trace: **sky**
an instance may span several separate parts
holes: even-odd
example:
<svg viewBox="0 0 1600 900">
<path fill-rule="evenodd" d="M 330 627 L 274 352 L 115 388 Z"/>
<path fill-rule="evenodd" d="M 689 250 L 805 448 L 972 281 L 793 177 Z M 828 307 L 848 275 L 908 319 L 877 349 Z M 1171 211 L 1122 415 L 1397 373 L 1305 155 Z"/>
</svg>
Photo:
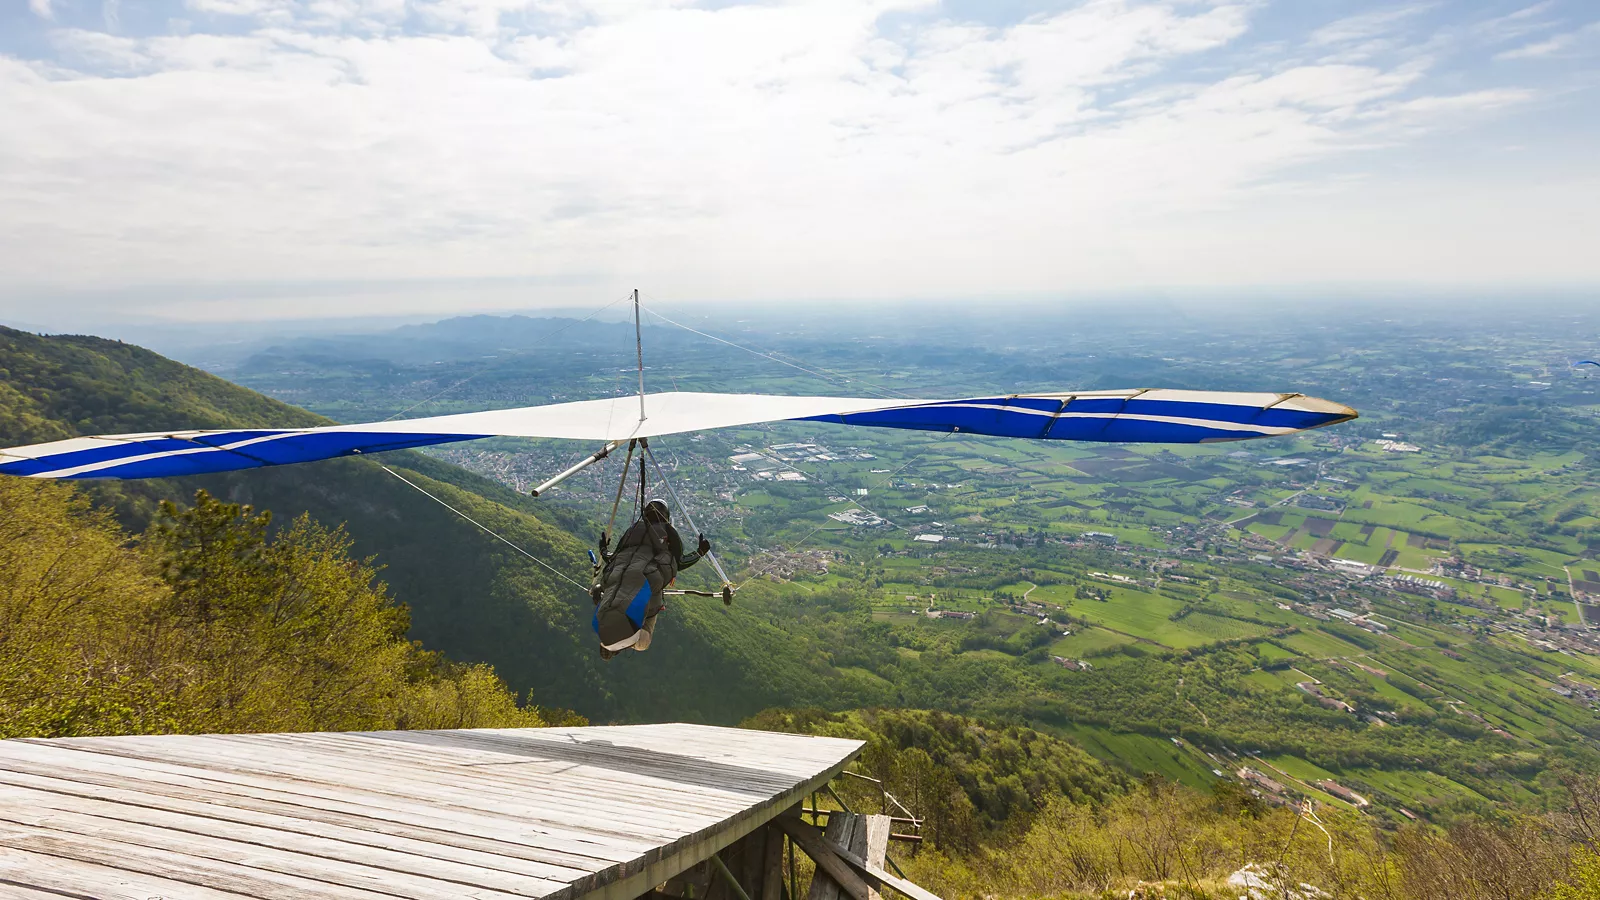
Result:
<svg viewBox="0 0 1600 900">
<path fill-rule="evenodd" d="M 606 304 L 634 286 L 673 304 L 871 303 L 923 298 L 986 304 L 1166 290 L 1218 297 L 1283 289 L 1303 303 L 1321 292 L 1581 291 L 1600 284 L 1600 8 L 1590 0 L 1365 3 L 1328 0 L 1096 0 L 1056 3 L 1015 0 L 668 0 L 0 0 L 0 321 L 78 326 L 140 318 L 175 322 L 417 315 Z"/>
</svg>

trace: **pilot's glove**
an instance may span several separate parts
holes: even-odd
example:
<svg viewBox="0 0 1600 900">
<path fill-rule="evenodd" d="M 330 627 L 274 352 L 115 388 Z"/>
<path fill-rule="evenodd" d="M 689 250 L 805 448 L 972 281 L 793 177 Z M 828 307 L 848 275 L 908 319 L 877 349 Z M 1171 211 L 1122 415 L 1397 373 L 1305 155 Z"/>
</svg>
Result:
<svg viewBox="0 0 1600 900">
<path fill-rule="evenodd" d="M 698 536 L 698 542 L 697 551 L 700 556 L 704 556 L 710 553 L 712 548 L 710 541 L 706 538 L 704 534 Z"/>
</svg>

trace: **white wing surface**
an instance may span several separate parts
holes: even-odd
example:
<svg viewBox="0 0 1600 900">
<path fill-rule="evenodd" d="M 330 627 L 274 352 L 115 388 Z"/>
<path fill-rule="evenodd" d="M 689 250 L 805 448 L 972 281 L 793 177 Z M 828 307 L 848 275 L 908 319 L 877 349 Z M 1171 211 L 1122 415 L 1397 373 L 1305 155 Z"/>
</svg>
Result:
<svg viewBox="0 0 1600 900">
<path fill-rule="evenodd" d="M 1277 436 L 1354 419 L 1357 411 L 1341 404 L 1293 393 L 1233 393 L 1148 389 L 1011 395 L 949 400 L 906 400 L 675 392 L 646 395 L 643 421 L 636 396 L 384 422 L 294 429 L 265 428 L 159 432 L 88 437 L 0 450 L 0 474 L 59 479 L 170 477 L 277 465 L 499 436 L 611 441 L 791 420 L 1053 440 L 1173 443 L 1201 443 Z"/>
</svg>

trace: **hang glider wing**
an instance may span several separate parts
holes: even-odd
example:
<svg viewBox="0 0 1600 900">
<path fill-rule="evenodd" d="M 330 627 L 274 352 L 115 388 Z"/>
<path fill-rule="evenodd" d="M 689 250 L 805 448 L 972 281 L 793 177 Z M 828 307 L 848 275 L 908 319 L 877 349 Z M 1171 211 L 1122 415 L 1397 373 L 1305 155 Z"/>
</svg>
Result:
<svg viewBox="0 0 1600 900">
<path fill-rule="evenodd" d="M 269 466 L 500 436 L 614 441 L 779 421 L 795 420 L 1035 439 L 1122 442 L 1199 443 L 1278 436 L 1353 419 L 1358 414 L 1347 406 L 1298 394 L 1206 392 L 1156 389 L 1037 394 L 936 401 L 671 392 L 645 396 L 646 419 L 640 420 L 637 396 L 385 422 L 295 429 L 249 429 L 160 432 L 78 438 L 0 451 L 0 474 L 60 479 L 172 477 Z"/>
</svg>

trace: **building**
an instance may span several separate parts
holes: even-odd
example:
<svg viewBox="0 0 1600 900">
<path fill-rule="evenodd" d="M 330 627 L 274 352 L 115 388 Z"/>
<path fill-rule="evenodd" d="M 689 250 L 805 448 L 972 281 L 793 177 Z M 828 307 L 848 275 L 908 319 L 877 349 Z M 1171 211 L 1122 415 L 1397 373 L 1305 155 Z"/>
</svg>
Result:
<svg viewBox="0 0 1600 900">
<path fill-rule="evenodd" d="M 1359 807 L 1369 806 L 1370 802 L 1363 796 L 1331 780 L 1316 781 L 1316 786 L 1333 796 Z"/>
<path fill-rule="evenodd" d="M 1236 773 L 1238 778 L 1245 783 L 1254 785 L 1271 794 L 1280 795 L 1287 791 L 1283 785 L 1250 767 L 1241 767 Z"/>
<path fill-rule="evenodd" d="M 1336 557 L 1329 560 L 1330 565 L 1338 572 L 1360 578 L 1368 577 L 1378 571 L 1377 567 L 1361 562 Z"/>
</svg>

